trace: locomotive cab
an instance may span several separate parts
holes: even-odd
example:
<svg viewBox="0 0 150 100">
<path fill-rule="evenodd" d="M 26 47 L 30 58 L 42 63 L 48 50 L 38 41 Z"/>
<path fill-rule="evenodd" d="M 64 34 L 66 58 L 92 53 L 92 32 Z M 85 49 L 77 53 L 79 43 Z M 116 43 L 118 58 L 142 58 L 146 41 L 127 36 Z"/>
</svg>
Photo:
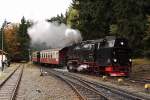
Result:
<svg viewBox="0 0 150 100">
<path fill-rule="evenodd" d="M 97 60 L 96 58 L 96 62 L 100 67 L 100 69 L 103 69 L 103 73 L 108 74 L 111 76 L 128 76 L 130 71 L 131 71 L 131 63 L 132 65 L 131 56 L 131 50 L 128 46 L 128 43 L 126 39 L 124 38 L 107 37 L 106 38 L 104 41 L 100 42 L 98 48 L 97 46 L 96 56 Z"/>
</svg>

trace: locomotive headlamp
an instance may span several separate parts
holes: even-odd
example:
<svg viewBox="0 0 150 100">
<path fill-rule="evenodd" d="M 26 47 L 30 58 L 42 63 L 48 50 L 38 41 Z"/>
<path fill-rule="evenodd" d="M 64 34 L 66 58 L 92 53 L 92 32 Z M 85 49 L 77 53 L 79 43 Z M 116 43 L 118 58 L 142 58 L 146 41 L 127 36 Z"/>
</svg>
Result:
<svg viewBox="0 0 150 100">
<path fill-rule="evenodd" d="M 124 42 L 119 43 L 122 45 L 124 45 Z"/>
<path fill-rule="evenodd" d="M 132 59 L 129 59 L 130 62 L 132 62 Z"/>
<path fill-rule="evenodd" d="M 114 62 L 117 62 L 117 59 L 113 59 Z"/>
</svg>

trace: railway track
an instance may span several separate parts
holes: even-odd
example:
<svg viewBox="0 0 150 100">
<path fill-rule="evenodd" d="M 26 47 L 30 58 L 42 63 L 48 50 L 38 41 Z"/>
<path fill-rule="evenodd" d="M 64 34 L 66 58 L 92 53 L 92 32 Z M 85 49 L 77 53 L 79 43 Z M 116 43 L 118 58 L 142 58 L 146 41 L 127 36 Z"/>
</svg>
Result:
<svg viewBox="0 0 150 100">
<path fill-rule="evenodd" d="M 150 79 L 136 79 L 131 78 L 127 79 L 127 80 L 133 83 L 136 83 L 134 82 L 144 84 L 150 83 Z"/>
<path fill-rule="evenodd" d="M 48 71 L 48 72 L 52 73 L 56 76 L 67 82 L 72 87 L 73 87 L 80 97 L 84 100 L 92 100 L 90 99 L 99 100 L 149 100 L 149 98 L 139 96 L 132 93 L 127 93 L 129 92 L 125 91 L 111 87 L 109 87 L 105 85 L 95 82 L 84 79 L 78 76 L 74 75 L 70 73 L 60 72 L 52 70 L 53 71 L 47 69 Z M 83 89 L 85 87 L 88 89 Z M 95 99 L 94 97 L 95 95 Z M 90 98 L 91 97 L 93 98 Z"/>
<path fill-rule="evenodd" d="M 23 65 L 19 65 L 5 80 L 0 84 L 0 100 L 14 100 L 15 98 L 16 92 L 18 87 L 21 80 L 22 75 L 24 66 Z"/>
<path fill-rule="evenodd" d="M 71 87 L 77 94 L 81 100 L 108 100 L 107 97 L 106 97 L 102 94 L 96 90 L 91 86 L 90 86 L 83 81 L 77 79 L 73 79 L 69 77 L 68 78 L 65 74 L 64 76 L 63 73 L 60 73 L 56 71 L 49 71 L 51 70 L 47 71 L 51 73 L 54 75 L 64 81 L 71 86 Z"/>
</svg>

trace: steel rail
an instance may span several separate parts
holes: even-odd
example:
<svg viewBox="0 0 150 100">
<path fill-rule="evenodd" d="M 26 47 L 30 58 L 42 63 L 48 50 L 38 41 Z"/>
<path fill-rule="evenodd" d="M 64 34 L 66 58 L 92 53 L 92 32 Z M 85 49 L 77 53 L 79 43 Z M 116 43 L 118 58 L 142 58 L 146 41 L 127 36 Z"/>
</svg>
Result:
<svg viewBox="0 0 150 100">
<path fill-rule="evenodd" d="M 135 83 L 135 82 L 143 84 L 150 83 L 150 79 L 139 79 L 127 78 L 129 79 L 125 79 L 131 82 Z"/>
<path fill-rule="evenodd" d="M 129 98 L 132 100 L 149 100 L 149 98 L 137 95 L 130 92 L 128 92 L 124 90 L 112 87 L 106 85 L 96 82 L 87 80 L 75 75 L 70 74 L 72 73 L 66 73 L 70 75 L 69 76 L 76 78 L 80 78 L 78 79 L 85 81 L 87 83 L 91 84 L 92 86 L 92 83 L 94 87 L 101 87 L 107 90 L 117 94 L 119 95 L 123 95 L 121 96 Z"/>
<path fill-rule="evenodd" d="M 24 67 L 24 66 L 19 65 L 9 76 L 9 77 L 6 78 L 4 82 L 3 80 L 3 82 L 0 86 L 0 95 L 2 95 L 0 98 L 1 99 L 14 100 L 16 96 L 16 92 L 18 88 L 19 84 L 21 80 L 22 75 Z"/>
<path fill-rule="evenodd" d="M 57 77 L 68 84 L 77 94 L 80 99 L 81 100 L 86 100 L 79 92 L 70 82 L 59 76 L 51 72 L 49 73 L 51 73 L 56 77 Z"/>
<path fill-rule="evenodd" d="M 23 66 L 20 73 L 19 74 L 19 79 L 18 77 L 17 82 L 12 93 L 11 98 L 10 100 L 14 100 L 16 96 L 16 93 L 20 83 L 22 77 L 24 66 L 23 64 Z"/>
<path fill-rule="evenodd" d="M 54 74 L 58 77 L 65 81 L 65 83 L 66 81 L 68 85 L 69 84 L 82 99 L 82 100 L 86 100 L 90 99 L 88 96 L 93 96 L 92 97 L 93 100 L 94 98 L 100 100 L 108 100 L 106 97 L 90 86 L 88 85 L 86 85 L 83 81 L 75 80 L 80 82 L 80 84 L 75 82 L 71 79 L 70 78 L 65 76 L 64 78 L 63 74 L 55 72 L 56 71 L 47 71 Z M 87 96 L 85 96 L 88 92 L 92 93 Z M 96 98 L 96 96 L 98 97 L 100 98 Z M 68 78 L 70 79 L 67 79 Z"/>
<path fill-rule="evenodd" d="M 19 64 L 18 67 L 9 75 L 0 83 L 0 89 L 6 81 L 13 75 L 20 66 Z"/>
<path fill-rule="evenodd" d="M 76 75 L 70 74 L 72 73 L 66 73 L 62 72 L 58 71 L 60 72 L 56 71 L 59 73 L 63 73 L 62 74 L 67 76 L 70 77 L 80 79 L 78 80 L 82 81 L 80 80 L 85 81 L 86 84 L 93 85 L 90 87 L 92 87 L 101 93 L 104 94 L 104 97 L 106 93 L 100 92 L 100 89 L 98 88 L 105 89 L 105 91 L 110 92 L 115 95 L 119 97 L 123 100 L 125 100 L 123 98 L 129 99 L 132 100 L 149 100 L 149 97 L 146 97 L 135 94 L 131 92 L 120 89 L 113 87 L 109 86 L 99 83 L 92 81 L 90 81 L 86 79 L 84 79 Z M 110 98 L 108 97 L 109 100 L 111 98 L 112 100 L 111 96 Z M 52 70 L 55 71 L 57 70 Z"/>
</svg>

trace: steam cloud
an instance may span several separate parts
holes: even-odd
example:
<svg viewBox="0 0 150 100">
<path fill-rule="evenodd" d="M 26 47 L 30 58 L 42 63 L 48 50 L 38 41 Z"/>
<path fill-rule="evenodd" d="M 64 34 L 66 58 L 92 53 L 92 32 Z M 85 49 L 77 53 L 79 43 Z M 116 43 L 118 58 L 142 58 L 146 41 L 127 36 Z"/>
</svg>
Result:
<svg viewBox="0 0 150 100">
<path fill-rule="evenodd" d="M 32 47 L 43 48 L 41 49 L 46 48 L 62 48 L 70 45 L 76 43 L 80 42 L 82 39 L 80 32 L 77 30 L 72 29 L 66 26 L 65 24 L 51 23 L 44 21 L 39 21 L 41 22 L 34 23 L 34 25 L 30 28 L 28 29 L 28 33 L 31 39 L 31 45 Z"/>
</svg>

